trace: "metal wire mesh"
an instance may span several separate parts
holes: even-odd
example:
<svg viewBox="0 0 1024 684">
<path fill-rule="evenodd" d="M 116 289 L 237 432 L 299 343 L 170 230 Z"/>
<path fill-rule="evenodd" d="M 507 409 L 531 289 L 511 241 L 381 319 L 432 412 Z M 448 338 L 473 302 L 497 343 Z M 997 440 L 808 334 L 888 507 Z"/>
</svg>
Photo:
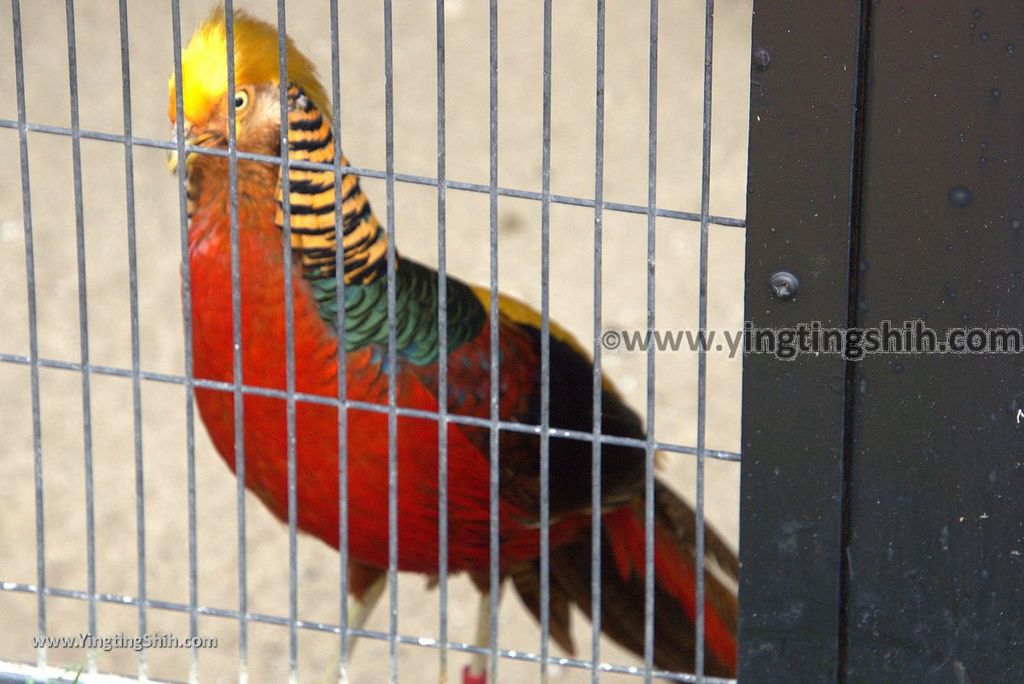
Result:
<svg viewBox="0 0 1024 684">
<path fill-rule="evenodd" d="M 657 328 L 656 234 L 659 220 L 690 221 L 699 225 L 698 328 L 708 328 L 711 226 L 743 229 L 744 220 L 711 214 L 711 193 L 714 0 L 705 0 L 699 212 L 659 207 L 659 1 L 648 4 L 647 199 L 644 205 L 605 200 L 606 76 L 607 3 L 596 1 L 593 198 L 552 192 L 553 9 L 551 0 L 543 0 L 540 191 L 501 186 L 499 146 L 499 7 L 496 0 L 488 4 L 488 183 L 451 180 L 447 169 L 446 0 L 436 0 L 437 163 L 434 177 L 396 171 L 395 107 L 394 12 L 391 0 L 383 0 L 384 170 L 340 164 L 343 139 L 341 45 L 346 25 L 336 0 L 330 0 L 331 87 L 336 156 L 333 164 L 289 162 L 287 131 L 282 129 L 280 157 L 240 152 L 235 145 L 234 104 L 229 97 L 229 143 L 226 150 L 187 147 L 183 128 L 181 52 L 183 41 L 180 0 L 169 2 L 177 135 L 172 143 L 134 134 L 128 0 L 118 2 L 122 129 L 119 133 L 81 128 L 75 2 L 65 1 L 71 126 L 30 121 L 26 109 L 25 36 L 19 0 L 10 0 L 17 118 L 0 118 L 0 130 L 16 131 L 20 166 L 28 340 L 28 354 L 0 349 L 0 365 L 28 368 L 31 411 L 36 565 L 34 582 L 0 580 L 0 597 L 26 593 L 36 598 L 34 634 L 54 633 L 47 619 L 48 600 L 69 599 L 85 603 L 87 632 L 97 634 L 103 603 L 134 607 L 138 633 L 150 632 L 154 611 L 185 614 L 188 636 L 200 636 L 200 617 L 224 618 L 237 622 L 237 673 L 241 682 L 252 676 L 250 632 L 256 624 L 286 628 L 288 678 L 298 679 L 300 633 L 319 632 L 338 636 L 338 668 L 348 668 L 351 635 L 387 642 L 388 679 L 399 681 L 399 646 L 414 645 L 438 650 L 440 673 L 448 672 L 449 651 L 491 654 L 490 681 L 498 681 L 502 660 L 537 662 L 541 681 L 547 681 L 553 666 L 587 670 L 595 683 L 607 672 L 698 683 L 726 681 L 703 675 L 704 631 L 696 630 L 696 674 L 656 672 L 653 661 L 654 567 L 654 458 L 658 451 L 696 456 L 697 625 L 704 625 L 704 570 L 705 460 L 740 461 L 737 451 L 708 448 L 706 434 L 708 374 L 707 352 L 697 353 L 696 438 L 692 445 L 656 440 L 656 352 L 650 345 L 645 356 L 646 438 L 642 440 L 601 434 L 603 312 L 605 219 L 608 212 L 645 216 L 646 329 Z M 447 328 L 448 190 L 488 196 L 488 283 L 494 303 L 499 291 L 500 198 L 540 203 L 541 424 L 530 425 L 500 420 L 498 374 L 491 373 L 489 419 L 449 413 L 443 400 L 437 413 L 397 406 L 395 373 L 389 371 L 388 406 L 348 399 L 345 389 L 345 355 L 340 353 L 337 398 L 296 392 L 291 272 L 285 268 L 286 384 L 284 390 L 246 385 L 242 373 L 242 352 L 237 175 L 239 160 L 254 160 L 299 168 L 333 170 L 339 183 L 343 172 L 383 181 L 389 265 L 394 265 L 396 237 L 396 184 L 436 188 L 439 329 Z M 601 445 L 612 444 L 642 448 L 646 452 L 645 647 L 642 667 L 611 664 L 602 656 L 600 554 L 592 554 L 593 606 L 590 658 L 552 657 L 549 647 L 549 461 L 551 436 L 592 443 L 592 496 L 601 498 Z M 489 429 L 490 491 L 499 488 L 499 433 L 506 430 L 539 436 L 541 473 L 541 624 L 535 652 L 503 648 L 498 613 L 500 595 L 498 497 L 490 497 L 490 644 L 486 647 L 450 640 L 447 502 L 447 429 L 452 423 Z M 217 382 L 193 376 L 187 201 L 184 181 L 186 152 L 227 156 L 230 176 L 233 383 Z M 593 209 L 593 424 L 590 432 L 551 429 L 550 346 L 552 204 Z M 140 311 L 135 154 L 140 149 L 176 151 L 184 329 L 181 374 L 145 370 L 140 349 Z M 337 624 L 302 618 L 299 606 L 300 567 L 296 504 L 296 405 L 302 401 L 339 408 L 339 604 Z M 77 275 L 79 360 L 43 355 L 39 345 L 38 300 L 29 141 L 38 135 L 66 137 L 71 141 Z M 130 350 L 129 367 L 95 363 L 90 346 L 82 140 L 121 145 L 124 159 Z M 403 635 L 399 629 L 397 433 L 398 417 L 419 417 L 439 421 L 439 618 L 437 637 Z M 388 415 L 388 630 L 351 629 L 347 605 L 348 517 L 346 454 L 347 414 L 355 409 Z M 245 490 L 244 397 L 265 396 L 286 400 L 288 437 L 288 583 L 286 615 L 254 610 L 250 600 L 247 496 Z M 41 370 L 72 371 L 80 376 L 85 507 L 86 589 L 53 586 L 46 570 L 56 551 L 46 545 L 46 494 L 44 471 Z M 145 534 L 154 506 L 147 507 L 146 453 L 159 447 L 143 440 L 143 383 L 157 383 L 183 387 L 187 534 L 187 602 L 157 598 L 147 588 L 147 554 L 155 542 Z M 200 602 L 199 512 L 193 390 L 199 387 L 230 393 L 234 401 L 236 482 L 237 606 L 229 608 Z M 97 580 L 97 530 L 93 431 L 100 416 L 93 411 L 93 383 L 98 376 L 130 380 L 136 583 L 132 593 L 99 591 Z M 394 268 L 388 268 L 388 369 L 396 368 Z M 280 73 L 286 73 L 286 2 L 276 0 Z M 492 369 L 500 364 L 497 307 L 490 307 L 490 360 Z M 447 396 L 447 339 L 439 335 L 439 396 Z M 188 680 L 200 680 L 200 649 L 192 647 L 188 656 Z M 139 649 L 135 671 L 140 680 L 150 676 L 149 649 Z M 290 215 L 285 201 L 283 258 L 291 263 Z M 601 510 L 592 511 L 592 542 L 596 549 L 601 539 Z M 33 673 L 47 672 L 48 650 L 39 647 Z M 229 55 L 234 38 L 231 0 L 226 1 Z M 96 673 L 99 652 L 91 647 L 84 669 Z M 281 76 L 281 117 L 287 113 L 286 78 Z M 234 92 L 235 68 L 228 59 L 229 92 Z M 338 278 L 337 304 L 344 306 L 344 283 Z M 9 676 L 29 671 L 11 663 Z M 344 316 L 338 316 L 338 335 L 344 337 Z M 288 173 L 283 173 L 283 196 L 288 197 Z"/>
</svg>

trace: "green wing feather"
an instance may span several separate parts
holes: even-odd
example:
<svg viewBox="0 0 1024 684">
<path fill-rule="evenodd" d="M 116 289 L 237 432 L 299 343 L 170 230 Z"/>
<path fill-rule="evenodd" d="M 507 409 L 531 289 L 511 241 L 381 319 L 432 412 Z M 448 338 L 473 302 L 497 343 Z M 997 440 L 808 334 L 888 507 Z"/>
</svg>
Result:
<svg viewBox="0 0 1024 684">
<path fill-rule="evenodd" d="M 403 358 L 417 365 L 426 365 L 438 361 L 438 275 L 435 270 L 407 258 L 401 258 L 395 276 L 396 350 Z M 354 351 L 369 345 L 387 346 L 388 340 L 387 309 L 387 286 L 385 277 L 368 284 L 345 284 L 344 289 L 344 343 L 346 351 Z M 447 349 L 452 350 L 476 337 L 486 320 L 486 312 L 468 286 L 452 277 L 447 279 Z M 331 277 L 309 280 L 321 314 L 327 324 L 336 329 L 338 322 L 337 277 Z"/>
</svg>

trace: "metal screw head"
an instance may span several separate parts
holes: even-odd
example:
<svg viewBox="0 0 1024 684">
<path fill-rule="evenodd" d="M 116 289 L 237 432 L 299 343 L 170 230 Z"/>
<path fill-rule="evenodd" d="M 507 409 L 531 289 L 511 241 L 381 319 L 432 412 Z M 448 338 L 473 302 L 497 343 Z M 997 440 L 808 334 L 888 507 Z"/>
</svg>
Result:
<svg viewBox="0 0 1024 684">
<path fill-rule="evenodd" d="M 973 193 L 971 189 L 965 186 L 956 186 L 949 189 L 947 196 L 949 202 L 953 207 L 960 208 L 964 208 L 970 205 L 973 200 Z"/>
<path fill-rule="evenodd" d="M 778 298 L 782 300 L 789 300 L 795 297 L 799 288 L 799 281 L 797 277 L 791 273 L 786 271 L 779 271 L 772 275 L 769 282 L 772 293 Z"/>
<path fill-rule="evenodd" d="M 753 66 L 760 72 L 766 71 L 770 64 L 771 58 L 770 54 L 766 48 L 758 48 L 753 51 L 752 60 Z"/>
</svg>

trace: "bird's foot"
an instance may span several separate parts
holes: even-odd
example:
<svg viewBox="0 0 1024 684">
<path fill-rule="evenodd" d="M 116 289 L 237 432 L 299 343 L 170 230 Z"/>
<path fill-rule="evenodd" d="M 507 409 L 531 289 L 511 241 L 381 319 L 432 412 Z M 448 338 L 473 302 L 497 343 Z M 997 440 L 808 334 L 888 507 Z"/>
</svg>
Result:
<svg viewBox="0 0 1024 684">
<path fill-rule="evenodd" d="M 462 683 L 465 684 L 486 684 L 487 679 L 485 670 L 477 674 L 473 673 L 470 665 L 466 665 L 463 670 Z"/>
</svg>

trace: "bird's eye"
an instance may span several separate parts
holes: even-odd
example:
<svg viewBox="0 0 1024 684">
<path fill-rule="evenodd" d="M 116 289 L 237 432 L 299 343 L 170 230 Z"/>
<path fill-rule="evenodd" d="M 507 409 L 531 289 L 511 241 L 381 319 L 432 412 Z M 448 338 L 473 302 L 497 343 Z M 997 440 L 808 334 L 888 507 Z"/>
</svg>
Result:
<svg viewBox="0 0 1024 684">
<path fill-rule="evenodd" d="M 243 90 L 240 90 L 235 93 L 234 105 L 237 112 L 238 111 L 244 109 L 247 105 L 249 101 L 249 96 L 247 92 Z"/>
</svg>

